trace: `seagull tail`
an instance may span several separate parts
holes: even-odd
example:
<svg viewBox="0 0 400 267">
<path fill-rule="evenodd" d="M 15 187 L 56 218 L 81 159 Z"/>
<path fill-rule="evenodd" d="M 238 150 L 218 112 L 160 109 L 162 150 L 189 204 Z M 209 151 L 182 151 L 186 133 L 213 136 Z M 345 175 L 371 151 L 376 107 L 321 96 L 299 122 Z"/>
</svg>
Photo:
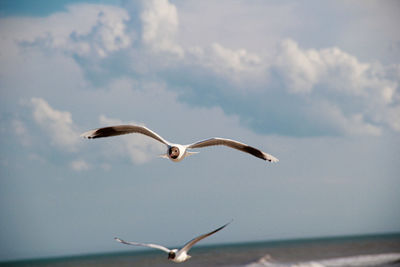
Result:
<svg viewBox="0 0 400 267">
<path fill-rule="evenodd" d="M 189 156 L 199 153 L 199 152 L 188 151 L 187 150 L 186 155 Z"/>
</svg>

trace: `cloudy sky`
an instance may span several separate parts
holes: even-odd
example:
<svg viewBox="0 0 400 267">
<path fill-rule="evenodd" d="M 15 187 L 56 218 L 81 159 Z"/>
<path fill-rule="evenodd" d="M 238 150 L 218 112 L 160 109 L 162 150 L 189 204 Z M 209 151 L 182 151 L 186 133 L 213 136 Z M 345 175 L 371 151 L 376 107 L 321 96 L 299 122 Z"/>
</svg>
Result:
<svg viewBox="0 0 400 267">
<path fill-rule="evenodd" d="M 0 260 L 127 250 L 113 240 L 114 236 L 142 242 L 156 242 L 169 246 L 178 245 L 197 235 L 234 220 L 228 228 L 207 240 L 203 244 L 394 232 L 400 232 L 400 35 L 398 31 L 400 7 L 399 1 L 247 1 L 233 0 L 211 1 L 163 0 L 141 1 L 14 1 L 2 0 L 0 7 Z M 279 158 L 279 164 L 269 164 L 246 154 L 222 147 L 204 148 L 197 154 L 177 164 L 157 156 L 165 152 L 163 145 L 149 138 L 135 135 L 98 140 L 81 140 L 80 133 L 97 127 L 122 123 L 144 124 L 168 140 L 184 144 L 214 136 L 232 138 L 257 147 Z"/>
</svg>

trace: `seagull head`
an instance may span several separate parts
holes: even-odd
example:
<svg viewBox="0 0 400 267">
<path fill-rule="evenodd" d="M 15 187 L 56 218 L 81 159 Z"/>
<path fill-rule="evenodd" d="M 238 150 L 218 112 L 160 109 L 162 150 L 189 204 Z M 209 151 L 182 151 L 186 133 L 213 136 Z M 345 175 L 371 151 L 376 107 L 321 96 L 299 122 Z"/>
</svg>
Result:
<svg viewBox="0 0 400 267">
<path fill-rule="evenodd" d="M 176 255 L 176 249 L 173 250 L 168 253 L 168 259 L 171 260 L 175 259 Z"/>
<path fill-rule="evenodd" d="M 176 146 L 171 146 L 170 148 L 169 146 L 168 153 L 169 157 L 173 159 L 177 159 L 179 157 L 180 153 L 180 151 L 178 147 Z"/>
</svg>

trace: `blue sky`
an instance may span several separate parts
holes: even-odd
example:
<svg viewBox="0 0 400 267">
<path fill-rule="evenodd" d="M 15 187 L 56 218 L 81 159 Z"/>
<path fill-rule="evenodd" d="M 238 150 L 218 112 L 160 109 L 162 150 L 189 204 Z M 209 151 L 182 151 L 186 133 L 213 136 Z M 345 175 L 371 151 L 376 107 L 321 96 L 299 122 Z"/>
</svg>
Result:
<svg viewBox="0 0 400 267">
<path fill-rule="evenodd" d="M 394 232 L 400 232 L 400 163 L 400 38 L 398 31 L 400 5 L 395 1 L 307 1 L 180 1 L 155 0 L 151 1 L 59 1 L 55 4 L 44 1 L 2 1 L 0 5 L 0 177 L 0 260 L 127 250 L 113 240 L 114 236 L 142 242 L 154 242 L 173 246 L 234 219 L 228 228 L 202 244 L 278 239 Z M 120 123 L 137 123 L 146 125 L 168 140 L 184 144 L 214 136 L 232 138 L 257 147 L 279 158 L 279 164 L 269 164 L 245 154 L 221 147 L 207 148 L 177 164 L 157 157 L 164 152 L 163 146 L 146 137 L 135 135 L 99 140 L 81 140 L 79 134 L 90 129 Z"/>
</svg>

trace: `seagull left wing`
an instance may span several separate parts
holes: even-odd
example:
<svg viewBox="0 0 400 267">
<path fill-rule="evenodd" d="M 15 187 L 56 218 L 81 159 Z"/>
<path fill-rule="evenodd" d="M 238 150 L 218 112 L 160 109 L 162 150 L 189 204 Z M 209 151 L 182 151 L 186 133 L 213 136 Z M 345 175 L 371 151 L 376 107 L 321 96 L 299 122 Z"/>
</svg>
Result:
<svg viewBox="0 0 400 267">
<path fill-rule="evenodd" d="M 198 242 L 207 237 L 221 230 L 231 223 L 232 222 L 230 222 L 226 224 L 213 231 L 199 236 L 193 239 L 184 245 L 185 246 L 181 248 L 180 251 L 183 251 L 188 252 L 193 246 L 194 245 Z"/>
<path fill-rule="evenodd" d="M 83 133 L 83 134 L 80 135 L 85 138 L 91 139 L 121 135 L 133 133 L 137 133 L 142 134 L 155 139 L 156 140 L 168 146 L 168 142 L 159 135 L 151 130 L 144 126 L 134 125 L 119 125 L 117 126 L 112 126 L 100 128 Z"/>
<path fill-rule="evenodd" d="M 188 148 L 198 148 L 210 146 L 221 145 L 227 146 L 250 154 L 261 159 L 270 161 L 271 162 L 278 162 L 279 160 L 273 156 L 262 151 L 258 149 L 239 142 L 234 140 L 222 138 L 217 138 L 217 137 L 201 141 L 188 145 Z"/>
<path fill-rule="evenodd" d="M 135 242 L 131 242 L 125 241 L 119 238 L 115 237 L 114 239 L 119 242 L 124 244 L 137 246 L 148 247 L 158 249 L 168 253 L 172 251 L 171 250 L 163 246 L 155 244 L 139 243 Z"/>
</svg>

